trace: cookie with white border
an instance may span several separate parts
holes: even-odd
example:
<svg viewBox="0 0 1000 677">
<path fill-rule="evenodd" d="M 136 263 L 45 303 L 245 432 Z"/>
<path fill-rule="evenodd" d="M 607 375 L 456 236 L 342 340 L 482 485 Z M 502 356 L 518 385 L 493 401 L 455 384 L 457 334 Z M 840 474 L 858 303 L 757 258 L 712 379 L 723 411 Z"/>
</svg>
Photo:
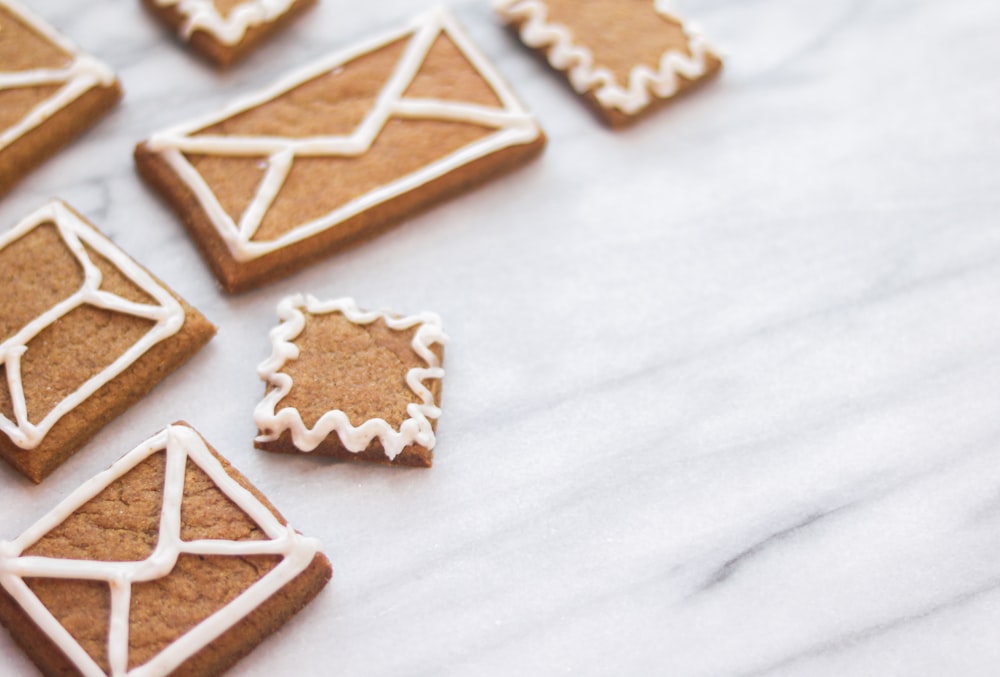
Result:
<svg viewBox="0 0 1000 677">
<path fill-rule="evenodd" d="M 702 34 L 670 11 L 667 0 L 496 0 L 495 7 L 502 20 L 509 25 L 523 43 L 543 56 L 552 68 L 563 73 L 571 86 L 601 118 L 614 127 L 626 126 L 645 114 L 706 82 L 718 74 L 722 66 L 722 60 L 708 45 Z"/>
<path fill-rule="evenodd" d="M 226 67 L 245 56 L 263 40 L 284 26 L 304 9 L 314 4 L 317 0 L 142 0 L 145 7 L 156 17 L 174 31 L 180 40 L 217 65 Z"/>
<path fill-rule="evenodd" d="M 117 78 L 110 67 L 80 49 L 17 0 L 0 0 L 0 195 L 6 192 L 31 169 L 52 155 L 93 124 L 121 98 L 121 89 Z"/>
<path fill-rule="evenodd" d="M 545 145 L 545 135 L 487 59 L 447 12 L 437 9 L 425 13 L 405 26 L 319 60 L 262 92 L 213 115 L 154 134 L 135 151 L 140 176 L 163 195 L 183 221 L 224 289 L 231 292 L 252 288 L 299 270 L 312 261 L 371 237 L 440 200 L 457 195 L 535 157 Z"/>
<path fill-rule="evenodd" d="M 440 412 L 443 348 L 448 339 L 442 331 L 440 318 L 431 312 L 402 317 L 383 311 L 361 311 L 351 298 L 322 302 L 313 297 L 297 295 L 282 299 L 277 310 L 282 323 L 271 331 L 272 355 L 258 367 L 258 374 L 267 384 L 265 397 L 253 412 L 260 433 L 254 445 L 263 450 L 290 453 L 304 452 L 341 459 L 429 467 L 436 441 L 435 428 Z"/>
<path fill-rule="evenodd" d="M 315 597 L 331 577 L 331 568 L 317 541 L 295 532 L 261 493 L 186 424 L 175 424 L 146 440 L 107 469 L 86 482 L 15 540 L 0 543 L 0 621 L 44 674 L 99 676 L 217 675 L 239 660 Z"/>
<path fill-rule="evenodd" d="M 64 203 L 52 202 L 22 220 L 13 229 L 0 233 L 0 456 L 35 482 L 39 482 L 94 435 L 103 426 L 131 406 L 198 351 L 215 334 L 215 329 L 199 312 L 177 296 Z"/>
</svg>

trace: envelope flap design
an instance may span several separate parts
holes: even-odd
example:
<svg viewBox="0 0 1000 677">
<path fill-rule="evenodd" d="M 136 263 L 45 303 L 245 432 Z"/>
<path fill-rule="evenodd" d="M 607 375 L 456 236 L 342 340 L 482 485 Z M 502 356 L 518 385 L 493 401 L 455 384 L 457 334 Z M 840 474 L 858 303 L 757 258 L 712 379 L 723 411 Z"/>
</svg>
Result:
<svg viewBox="0 0 1000 677">
<path fill-rule="evenodd" d="M 44 37 L 25 16 L 19 16 L 7 2 L 0 2 L 0 73 L 9 73 L 46 68 L 59 68 L 72 58 L 71 53 L 60 47 L 58 43 Z"/>
<path fill-rule="evenodd" d="M 355 215 L 416 188 L 477 159 L 513 145 L 530 143 L 541 136 L 539 128 L 490 64 L 446 12 L 437 9 L 420 16 L 410 26 L 333 55 L 218 114 L 153 135 L 145 147 L 159 154 L 190 189 L 236 261 L 250 261 L 332 228 Z M 332 97 L 322 89 L 370 70 L 379 75 L 367 81 L 382 84 L 376 93 L 367 85 L 351 103 L 358 105 L 350 123 L 334 130 L 300 125 L 311 105 L 323 105 Z M 198 156 L 258 159 L 258 172 L 248 171 L 238 179 L 240 193 L 248 193 L 247 185 L 257 184 L 247 204 L 223 204 L 213 177 L 200 173 L 205 166 Z M 400 167 L 384 159 L 405 129 L 426 141 L 424 149 L 412 149 Z M 460 79 L 479 83 L 470 93 L 442 80 L 446 72 L 434 66 L 441 58 L 454 62 L 457 55 L 467 63 Z M 273 105 L 286 112 L 293 130 L 277 129 L 263 119 L 276 120 Z M 310 200 L 302 201 L 304 182 L 311 181 Z M 316 191 L 314 185 L 330 186 L 330 191 Z"/>
<path fill-rule="evenodd" d="M 52 303 L 0 342 L 0 374 L 5 376 L 7 391 L 0 398 L 9 402 L 8 415 L 0 414 L 0 431 L 6 433 L 21 449 L 35 448 L 58 420 L 132 365 L 153 346 L 178 332 L 185 322 L 184 309 L 176 299 L 133 260 L 94 230 L 62 203 L 53 202 L 37 211 L 0 237 L 0 251 L 18 244 L 25 236 L 42 227 L 55 226 L 59 236 L 82 270 L 81 285 L 63 298 L 52 297 Z M 50 407 L 37 422 L 33 422 L 25 395 L 25 384 L 22 378 L 22 360 L 31 348 L 31 342 L 62 319 L 84 309 L 137 318 L 148 324 L 149 328 L 108 364 Z M 106 287 L 111 278 L 124 282 L 115 286 L 119 293 L 107 292 Z M 29 260 L 23 265 L 34 266 L 39 261 Z"/>
<path fill-rule="evenodd" d="M 334 68 L 325 70 L 261 104 L 247 109 L 191 133 L 192 138 L 207 139 L 222 137 L 231 138 L 303 138 L 350 137 L 371 113 L 372 107 L 389 80 L 407 44 L 407 39 L 399 39 Z M 323 113 L 314 117 L 303 114 L 311 112 Z M 261 153 L 264 158 L 269 153 Z"/>
<path fill-rule="evenodd" d="M 0 0 L 0 95 L 32 88 L 40 88 L 44 98 L 19 96 L 16 115 L 8 111 L 0 119 L 7 123 L 0 131 L 0 149 L 5 148 L 95 86 L 112 86 L 116 79 L 110 68 L 96 59 L 79 51 L 73 44 L 15 0 Z M 20 41 L 27 36 L 35 46 L 42 45 L 41 54 L 37 56 Z"/>
<path fill-rule="evenodd" d="M 168 673 L 235 624 L 308 567 L 318 549 L 317 541 L 299 535 L 230 475 L 195 430 L 175 424 L 135 448 L 106 471 L 94 477 L 14 541 L 0 543 L 0 583 L 84 675 L 138 676 Z M 103 546 L 73 532 L 81 551 L 78 558 L 42 556 L 33 553 L 41 542 L 110 489 L 114 492 L 132 472 L 155 473 L 157 465 L 146 462 L 158 456 L 162 457 L 162 492 L 155 548 L 140 561 L 112 561 L 84 557 L 86 550 Z M 165 592 L 178 591 L 175 582 L 194 563 L 220 561 L 245 562 L 256 559 L 271 563 L 260 566 L 260 575 L 243 591 L 228 597 L 220 608 L 214 609 L 164 647 L 148 656 L 130 640 L 130 616 L 143 606 L 150 593 L 158 600 Z M 110 591 L 106 637 L 100 646 L 84 646 L 32 590 L 32 583 L 43 580 L 68 581 L 84 589 L 93 589 L 79 582 L 101 583 Z M 204 478 L 242 513 L 242 518 L 261 535 L 231 539 L 201 538 L 187 540 L 182 526 L 186 509 L 199 510 L 199 505 L 185 507 L 185 502 L 216 501 L 204 491 Z M 139 510 L 139 521 L 147 519 L 145 506 Z M 174 603 L 183 606 L 184 598 Z"/>
</svg>

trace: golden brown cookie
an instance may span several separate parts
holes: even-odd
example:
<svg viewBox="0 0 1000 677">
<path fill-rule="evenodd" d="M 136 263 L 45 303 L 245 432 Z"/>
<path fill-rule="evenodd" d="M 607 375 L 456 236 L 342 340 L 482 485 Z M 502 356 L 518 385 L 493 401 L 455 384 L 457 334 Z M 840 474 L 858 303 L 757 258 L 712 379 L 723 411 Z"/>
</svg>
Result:
<svg viewBox="0 0 1000 677">
<path fill-rule="evenodd" d="M 722 65 L 721 59 L 710 49 L 702 35 L 668 11 L 664 0 L 496 0 L 496 8 L 503 21 L 509 25 L 523 43 L 545 57 L 552 68 L 564 73 L 571 87 L 586 100 L 597 114 L 613 127 L 622 127 L 717 75 Z"/>
<path fill-rule="evenodd" d="M 316 540 L 299 535 L 255 488 L 192 429 L 181 422 L 161 431 L 83 485 L 14 541 L 0 543 L 0 621 L 45 675 L 116 674 L 141 668 L 144 674 L 194 677 L 219 674 L 240 659 L 316 596 L 331 577 L 331 569 Z"/>
<path fill-rule="evenodd" d="M 260 449 L 287 453 L 304 452 L 343 459 L 426 467 L 431 466 L 436 424 L 440 411 L 443 347 L 447 340 L 437 316 L 429 312 L 407 317 L 360 310 L 351 298 L 321 302 L 311 296 L 296 295 L 283 299 L 277 308 L 282 323 L 271 332 L 272 354 L 257 370 L 267 385 L 265 397 L 253 414 L 260 432 L 254 444 Z"/>
<path fill-rule="evenodd" d="M 308 262 L 378 232 L 434 202 L 492 178 L 534 157 L 544 146 L 545 136 L 494 70 L 447 13 L 433 9 L 404 28 L 325 58 L 225 112 L 161 132 L 135 150 L 138 172 L 165 197 L 185 223 L 225 290 L 244 290 L 297 271 Z"/>
<path fill-rule="evenodd" d="M 93 57 L 84 53 L 16 0 L 0 0 L 0 195 L 5 193 L 28 172 L 90 126 L 122 97 L 119 82 L 110 68 Z"/>
<path fill-rule="evenodd" d="M 65 204 L 52 201 L 0 236 L 0 456 L 32 480 L 38 483 L 97 432 L 187 360 L 213 336 L 216 330 L 199 312 L 184 302 Z"/>
<path fill-rule="evenodd" d="M 264 39 L 274 33 L 306 8 L 314 4 L 317 0 L 142 0 L 145 7 L 177 34 L 179 38 L 218 66 L 226 67 L 245 56 Z"/>
</svg>

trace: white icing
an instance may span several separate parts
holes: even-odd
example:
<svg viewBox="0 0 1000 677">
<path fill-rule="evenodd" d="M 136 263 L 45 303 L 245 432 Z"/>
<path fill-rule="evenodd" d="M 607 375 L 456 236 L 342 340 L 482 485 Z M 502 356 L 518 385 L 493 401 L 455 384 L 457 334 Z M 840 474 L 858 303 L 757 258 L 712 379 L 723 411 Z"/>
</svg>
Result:
<svg viewBox="0 0 1000 677">
<path fill-rule="evenodd" d="M 52 96 L 35 106 L 28 114 L 12 126 L 0 132 L 0 150 L 8 146 L 90 90 L 96 87 L 112 87 L 116 82 L 116 76 L 109 67 L 93 57 L 83 53 L 72 43 L 15 0 L 0 0 L 0 5 L 37 33 L 70 55 L 69 63 L 61 68 L 41 68 L 22 71 L 0 72 L 0 90 L 41 86 L 62 85 Z"/>
<path fill-rule="evenodd" d="M 591 91 L 604 108 L 616 108 L 627 114 L 635 114 L 650 104 L 652 94 L 661 99 L 669 98 L 676 94 L 680 86 L 679 75 L 692 81 L 706 74 L 708 67 L 707 59 L 711 51 L 704 37 L 690 25 L 685 25 L 668 10 L 666 1 L 658 0 L 654 2 L 655 11 L 668 20 L 680 25 L 688 39 L 689 55 L 677 50 L 668 50 L 661 56 L 658 71 L 641 64 L 631 70 L 627 84 L 620 83 L 610 70 L 596 64 L 593 53 L 584 46 L 575 43 L 572 31 L 566 26 L 548 21 L 548 11 L 544 0 L 499 0 L 494 7 L 507 23 L 520 23 L 519 35 L 525 44 L 536 49 L 547 49 L 548 62 L 558 70 L 567 72 L 572 87 L 581 94 Z"/>
<path fill-rule="evenodd" d="M 257 438 L 258 443 L 277 440 L 284 431 L 289 431 L 296 448 L 309 453 L 331 434 L 337 434 L 346 449 L 354 453 L 363 452 L 376 437 L 380 441 L 387 457 L 392 460 L 408 445 L 417 444 L 429 450 L 433 448 L 436 440 L 430 419 L 437 419 L 441 413 L 424 381 L 443 378 L 444 372 L 437 356 L 430 347 L 436 344 L 446 344 L 448 340 L 441 328 L 440 318 L 431 312 L 405 317 L 397 317 L 383 311 L 369 312 L 360 310 L 352 299 L 346 298 L 322 302 L 311 296 L 294 295 L 283 299 L 278 306 L 278 314 L 282 322 L 270 332 L 272 355 L 258 366 L 258 375 L 269 385 L 269 391 L 255 409 L 254 418 L 261 433 Z M 292 377 L 281 371 L 288 362 L 298 358 L 299 350 L 293 341 L 300 335 L 306 325 L 306 315 L 340 313 L 353 324 L 367 325 L 381 318 L 390 329 L 401 331 L 417 326 L 410 346 L 427 366 L 409 369 L 404 379 L 418 400 L 407 405 L 408 418 L 397 429 L 382 419 L 370 419 L 355 427 L 343 411 L 336 409 L 325 412 L 311 429 L 306 425 L 297 409 L 286 407 L 275 410 L 293 386 Z"/>
<path fill-rule="evenodd" d="M 0 429 L 21 449 L 31 449 L 38 446 L 52 427 L 65 415 L 136 362 L 154 345 L 176 333 L 183 325 L 186 316 L 180 304 L 140 266 L 123 252 L 99 234 L 62 203 L 55 201 L 41 208 L 0 237 L 0 251 L 43 224 L 53 224 L 68 249 L 79 263 L 83 271 L 83 282 L 77 291 L 56 303 L 22 327 L 13 335 L 0 343 L 0 362 L 5 368 L 15 421 L 0 413 Z M 44 330 L 75 309 L 84 304 L 152 321 L 154 325 L 135 343 L 109 365 L 86 381 L 52 408 L 37 424 L 29 419 L 21 377 L 20 359 L 30 348 L 30 342 Z M 84 244 L 107 259 L 127 278 L 155 300 L 156 304 L 138 303 L 101 290 L 102 272 L 88 257 Z"/>
<path fill-rule="evenodd" d="M 196 431 L 184 426 L 171 426 L 129 452 L 107 470 L 90 479 L 14 541 L 0 543 L 0 583 L 30 616 L 37 626 L 51 638 L 85 677 L 100 677 L 106 674 L 25 584 L 24 577 L 56 578 L 107 582 L 112 593 L 107 651 L 112 677 L 150 677 L 166 675 L 229 629 L 308 567 L 319 547 L 318 541 L 303 536 L 279 522 L 269 509 L 227 474 Z M 128 671 L 129 604 L 132 584 L 152 581 L 170 574 L 181 554 L 207 554 L 224 556 L 279 555 L 282 561 L 243 593 L 173 642 L 145 664 Z M 21 554 L 111 484 L 152 455 L 162 451 L 166 454 L 166 468 L 158 539 L 153 553 L 143 561 L 125 562 L 61 559 Z M 201 540 L 184 542 L 181 538 L 181 514 L 186 464 L 189 459 L 205 472 L 217 487 L 259 526 L 268 539 L 252 541 Z"/>
<path fill-rule="evenodd" d="M 182 181 L 187 184 L 237 261 L 250 261 L 334 227 L 352 217 L 436 179 L 478 159 L 510 146 L 530 143 L 541 136 L 540 129 L 493 68 L 447 12 L 438 8 L 419 16 L 412 25 L 329 56 L 284 79 L 272 87 L 217 114 L 155 134 L 146 144 L 149 149 L 160 153 Z M 321 217 L 299 225 L 271 241 L 253 239 L 271 203 L 280 190 L 296 157 L 341 156 L 357 157 L 368 151 L 390 118 L 462 121 L 497 130 L 489 135 L 403 177 L 376 188 Z M 312 79 L 328 73 L 358 57 L 402 39 L 409 39 L 404 53 L 362 123 L 351 134 L 299 138 L 198 134 L 200 130 L 254 107 L 259 106 Z M 443 34 L 448 35 L 500 99 L 501 109 L 467 102 L 403 98 L 437 38 Z M 208 184 L 184 154 L 266 157 L 270 168 L 238 223 L 227 213 Z"/>
<path fill-rule="evenodd" d="M 288 11 L 295 0 L 249 0 L 236 6 L 226 17 L 222 16 L 216 7 L 213 0 L 154 0 L 155 4 L 162 7 L 173 7 L 186 18 L 181 27 L 181 35 L 187 40 L 197 30 L 205 31 L 224 44 L 233 45 L 241 41 L 249 28 L 272 21 Z"/>
</svg>

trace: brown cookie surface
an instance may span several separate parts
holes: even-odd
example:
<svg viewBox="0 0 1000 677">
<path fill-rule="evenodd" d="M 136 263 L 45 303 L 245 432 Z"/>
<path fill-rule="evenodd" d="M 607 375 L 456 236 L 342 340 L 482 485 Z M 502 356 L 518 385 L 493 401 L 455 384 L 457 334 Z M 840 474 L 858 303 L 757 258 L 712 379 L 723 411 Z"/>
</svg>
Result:
<svg viewBox="0 0 1000 677">
<path fill-rule="evenodd" d="M 238 472 L 190 427 L 177 423 L 151 438 L 87 483 L 15 541 L 4 544 L 0 559 L 0 620 L 45 674 L 76 674 L 93 669 L 116 674 L 142 666 L 156 674 L 211 676 L 224 671 L 306 605 L 329 580 L 332 569 L 314 541 L 291 530 L 276 509 Z"/>
<path fill-rule="evenodd" d="M 147 10 L 174 32 L 181 41 L 189 45 L 198 53 L 219 67 L 227 67 L 245 57 L 260 43 L 286 25 L 304 10 L 314 4 L 317 0 L 281 0 L 277 2 L 263 3 L 258 0 L 202 0 L 195 2 L 176 0 L 141 0 Z"/>
<path fill-rule="evenodd" d="M 135 150 L 138 172 L 165 197 L 184 222 L 223 287 L 230 292 L 246 289 L 294 272 L 313 260 L 368 238 L 421 209 L 507 171 L 537 155 L 545 143 L 544 135 L 495 71 L 447 13 L 437 9 L 422 15 L 408 27 L 323 59 L 231 109 L 225 115 L 159 132 Z"/>
<path fill-rule="evenodd" d="M 703 36 L 652 0 L 500 0 L 496 5 L 498 13 L 524 44 L 546 59 L 551 67 L 563 73 L 571 86 L 603 120 L 613 127 L 623 127 L 716 76 L 722 67 L 722 61 L 708 45 Z"/>
<path fill-rule="evenodd" d="M 36 483 L 42 480 L 106 424 L 127 409 L 202 347 L 215 334 L 215 328 L 195 309 L 182 300 L 63 203 L 53 201 L 0 236 L 0 456 Z"/>
<path fill-rule="evenodd" d="M 0 195 L 6 192 L 32 168 L 39 164 L 93 124 L 122 97 L 118 80 L 109 67 L 79 49 L 19 2 L 12 0 L 0 0 Z"/>
<path fill-rule="evenodd" d="M 268 385 L 265 397 L 254 412 L 260 434 L 254 445 L 263 450 L 287 453 L 304 452 L 341 459 L 427 467 L 431 466 L 441 394 L 443 347 L 447 341 L 436 315 L 428 313 L 406 317 L 360 310 L 350 298 L 322 302 L 312 297 L 295 296 L 284 299 L 278 307 L 283 323 L 271 332 L 272 354 L 257 370 Z"/>
</svg>

